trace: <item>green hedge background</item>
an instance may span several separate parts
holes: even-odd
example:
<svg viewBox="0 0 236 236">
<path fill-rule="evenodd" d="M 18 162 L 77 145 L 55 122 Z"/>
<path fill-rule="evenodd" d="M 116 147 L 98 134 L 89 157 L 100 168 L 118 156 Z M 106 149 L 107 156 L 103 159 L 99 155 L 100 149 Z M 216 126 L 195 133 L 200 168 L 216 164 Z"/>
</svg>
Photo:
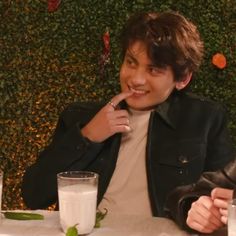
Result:
<svg viewBox="0 0 236 236">
<path fill-rule="evenodd" d="M 1 106 L 0 115 L 0 166 L 4 173 L 3 209 L 25 209 L 24 205 L 20 195 L 20 184 L 25 168 L 34 162 L 39 152 L 49 141 L 60 113 L 69 103 L 79 100 L 107 100 L 119 91 L 118 76 L 120 61 L 120 52 L 118 37 L 122 26 L 130 14 L 140 11 L 154 11 L 175 10 L 180 12 L 197 24 L 205 44 L 206 52 L 204 62 L 192 85 L 192 90 L 225 104 L 229 117 L 229 126 L 233 141 L 236 147 L 236 14 L 236 0 L 101 0 L 62 0 L 57 10 L 50 13 L 47 8 L 47 1 L 34 0 L 20 1 L 2 0 L 0 4 L 0 102 Z M 102 75 L 99 63 L 103 50 L 102 36 L 108 28 L 111 48 L 109 61 L 105 66 L 105 70 Z M 211 64 L 212 56 L 217 52 L 223 53 L 227 59 L 227 67 L 221 70 Z"/>
</svg>

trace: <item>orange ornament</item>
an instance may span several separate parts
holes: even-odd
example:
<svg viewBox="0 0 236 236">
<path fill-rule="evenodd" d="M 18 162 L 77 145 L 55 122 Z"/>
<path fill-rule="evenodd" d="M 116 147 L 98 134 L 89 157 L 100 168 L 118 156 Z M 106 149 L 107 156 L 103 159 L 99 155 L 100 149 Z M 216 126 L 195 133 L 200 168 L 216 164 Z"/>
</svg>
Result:
<svg viewBox="0 0 236 236">
<path fill-rule="evenodd" d="M 216 67 L 220 69 L 224 69 L 226 66 L 226 57 L 224 55 L 220 53 L 215 53 L 217 54 L 213 55 L 212 60 L 212 64 L 216 66 Z"/>
</svg>

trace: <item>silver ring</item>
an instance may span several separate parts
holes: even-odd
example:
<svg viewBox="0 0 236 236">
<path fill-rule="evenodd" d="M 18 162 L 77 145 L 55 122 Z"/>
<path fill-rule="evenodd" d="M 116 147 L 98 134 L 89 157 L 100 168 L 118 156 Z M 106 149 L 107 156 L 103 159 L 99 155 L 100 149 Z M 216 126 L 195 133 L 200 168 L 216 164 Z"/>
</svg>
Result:
<svg viewBox="0 0 236 236">
<path fill-rule="evenodd" d="M 116 106 L 111 100 L 107 103 L 110 105 L 115 109 L 116 109 Z"/>
</svg>

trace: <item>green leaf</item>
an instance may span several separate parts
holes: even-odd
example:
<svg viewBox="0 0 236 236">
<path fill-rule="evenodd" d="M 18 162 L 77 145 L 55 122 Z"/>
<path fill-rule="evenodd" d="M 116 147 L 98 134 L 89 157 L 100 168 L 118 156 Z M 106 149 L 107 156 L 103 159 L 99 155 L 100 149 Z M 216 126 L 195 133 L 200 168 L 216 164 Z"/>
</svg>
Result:
<svg viewBox="0 0 236 236">
<path fill-rule="evenodd" d="M 34 213 L 17 212 L 11 212 L 5 211 L 7 212 L 3 212 L 3 213 L 5 217 L 5 218 L 9 219 L 18 220 L 43 220 L 44 218 L 44 216 L 40 214 Z"/>
<path fill-rule="evenodd" d="M 95 228 L 99 228 L 101 226 L 101 222 L 105 217 L 107 215 L 108 211 L 107 209 L 103 209 L 106 211 L 104 213 L 100 211 L 97 211 L 96 215 L 96 219 Z"/>
<path fill-rule="evenodd" d="M 78 236 L 78 231 L 76 227 L 78 224 L 77 224 L 73 226 L 68 228 L 66 234 L 66 236 Z"/>
</svg>

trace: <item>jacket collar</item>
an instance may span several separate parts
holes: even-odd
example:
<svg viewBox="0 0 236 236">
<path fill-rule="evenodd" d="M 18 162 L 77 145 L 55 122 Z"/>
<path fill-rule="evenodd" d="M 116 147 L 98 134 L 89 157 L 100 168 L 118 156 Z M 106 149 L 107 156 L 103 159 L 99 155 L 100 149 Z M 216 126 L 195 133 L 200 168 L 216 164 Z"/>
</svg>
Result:
<svg viewBox="0 0 236 236">
<path fill-rule="evenodd" d="M 176 128 L 176 125 L 174 111 L 177 108 L 180 101 L 181 97 L 185 95 L 187 90 L 184 89 L 184 90 L 177 91 L 179 90 L 174 90 L 166 100 L 162 103 L 157 105 L 155 109 L 155 111 L 168 125 L 174 129 Z"/>
<path fill-rule="evenodd" d="M 170 106 L 174 98 L 173 99 L 173 95 L 170 95 L 167 100 L 166 100 L 162 103 L 157 105 L 155 109 L 154 110 L 167 124 L 173 128 L 175 128 L 175 126 L 170 117 Z"/>
<path fill-rule="evenodd" d="M 176 127 L 175 122 L 174 124 L 173 120 L 170 115 L 171 113 L 171 108 L 174 103 L 178 101 L 180 95 L 183 94 L 183 91 L 178 91 L 174 90 L 170 96 L 162 103 L 158 104 L 154 109 L 154 112 L 158 114 L 164 121 L 165 122 L 171 127 L 175 129 Z M 126 108 L 127 106 L 128 105 L 124 102 L 121 102 L 121 106 L 122 108 Z"/>
</svg>

